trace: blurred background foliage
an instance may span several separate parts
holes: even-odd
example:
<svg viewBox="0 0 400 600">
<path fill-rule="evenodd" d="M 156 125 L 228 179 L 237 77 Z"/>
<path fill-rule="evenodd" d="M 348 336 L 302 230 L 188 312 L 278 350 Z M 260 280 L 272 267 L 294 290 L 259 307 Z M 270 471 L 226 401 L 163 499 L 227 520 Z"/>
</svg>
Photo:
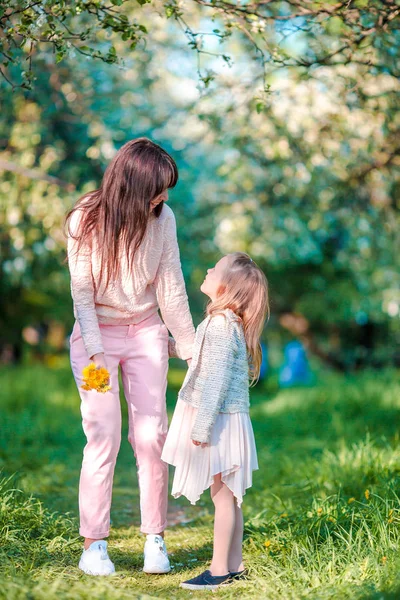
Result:
<svg viewBox="0 0 400 600">
<path fill-rule="evenodd" d="M 296 337 L 325 362 L 340 370 L 399 363 L 400 272 L 399 268 L 400 115 L 399 110 L 400 2 L 245 2 L 197 1 L 173 2 L 93 1 L 32 3 L 6 0 L 0 9 L 1 33 L 0 190 L 0 353 L 3 361 L 21 360 L 24 355 L 52 361 L 65 350 L 65 337 L 73 324 L 63 226 L 65 213 L 84 192 L 98 187 L 107 162 L 121 145 L 133 137 L 148 136 L 165 147 L 177 159 L 181 180 L 171 195 L 171 206 L 176 213 L 183 266 L 195 323 L 199 323 L 205 301 L 198 290 L 206 269 L 225 252 L 247 250 L 266 272 L 271 285 L 272 317 L 266 340 L 279 345 Z"/>
</svg>

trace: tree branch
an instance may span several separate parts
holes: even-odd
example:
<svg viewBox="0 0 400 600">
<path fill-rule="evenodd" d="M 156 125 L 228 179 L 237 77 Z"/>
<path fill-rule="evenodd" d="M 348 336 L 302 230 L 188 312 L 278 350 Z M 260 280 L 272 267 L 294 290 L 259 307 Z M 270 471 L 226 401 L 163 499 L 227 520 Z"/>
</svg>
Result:
<svg viewBox="0 0 400 600">
<path fill-rule="evenodd" d="M 0 170 L 6 171 L 13 172 L 33 180 L 41 180 L 46 181 L 49 183 L 54 184 L 71 192 L 75 190 L 75 185 L 73 184 L 34 169 L 29 169 L 10 161 L 4 160 L 0 158 Z"/>
</svg>

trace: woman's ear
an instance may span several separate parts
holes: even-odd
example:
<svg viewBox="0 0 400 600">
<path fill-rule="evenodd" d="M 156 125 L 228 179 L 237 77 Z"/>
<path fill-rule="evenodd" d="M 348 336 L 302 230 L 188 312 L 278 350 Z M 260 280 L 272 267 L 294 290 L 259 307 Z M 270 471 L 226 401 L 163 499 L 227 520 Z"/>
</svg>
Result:
<svg viewBox="0 0 400 600">
<path fill-rule="evenodd" d="M 162 211 L 162 207 L 163 209 L 164 202 L 161 202 L 154 208 L 153 212 L 156 217 L 159 217 Z"/>
</svg>

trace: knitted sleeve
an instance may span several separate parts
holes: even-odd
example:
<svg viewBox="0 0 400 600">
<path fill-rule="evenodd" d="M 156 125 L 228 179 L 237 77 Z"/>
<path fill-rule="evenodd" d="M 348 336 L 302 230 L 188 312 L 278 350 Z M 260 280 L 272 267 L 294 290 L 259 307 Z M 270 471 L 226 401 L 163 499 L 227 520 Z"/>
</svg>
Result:
<svg viewBox="0 0 400 600">
<path fill-rule="evenodd" d="M 78 242 L 70 235 L 68 237 L 68 262 L 71 279 L 71 292 L 74 304 L 76 316 L 79 324 L 84 345 L 89 358 L 98 353 L 104 352 L 99 325 L 95 308 L 94 291 L 94 284 L 92 275 L 91 256 L 92 249 L 90 242 L 84 243 L 78 251 Z M 73 213 L 69 226 L 70 232 L 73 236 L 78 230 L 82 211 L 78 210 Z"/>
<path fill-rule="evenodd" d="M 224 399 L 229 389 L 230 382 L 234 376 L 234 358 L 238 350 L 238 338 L 235 326 L 229 323 L 223 314 L 212 317 L 206 331 L 200 358 L 199 376 L 203 380 L 202 396 L 193 428 L 191 434 L 191 440 L 208 443 L 211 436 L 211 432 Z"/>
<path fill-rule="evenodd" d="M 172 334 L 176 342 L 176 352 L 178 357 L 186 360 L 191 358 L 195 332 L 193 322 L 191 317 L 181 265 L 177 238 L 175 217 L 170 208 L 165 206 L 162 210 L 167 209 L 168 214 L 164 228 L 164 241 L 162 257 L 154 283 L 157 299 L 165 324 Z"/>
</svg>

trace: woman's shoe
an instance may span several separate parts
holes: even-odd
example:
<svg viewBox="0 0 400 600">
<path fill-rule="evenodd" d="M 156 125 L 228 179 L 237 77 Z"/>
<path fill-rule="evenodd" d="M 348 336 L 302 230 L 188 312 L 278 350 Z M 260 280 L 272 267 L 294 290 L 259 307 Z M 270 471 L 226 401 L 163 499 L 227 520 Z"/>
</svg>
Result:
<svg viewBox="0 0 400 600">
<path fill-rule="evenodd" d="M 148 534 L 146 540 L 144 550 L 144 563 L 143 572 L 150 574 L 164 574 L 169 572 L 171 568 L 164 540 L 161 535 Z"/>
<path fill-rule="evenodd" d="M 114 565 L 108 556 L 107 547 L 107 542 L 104 540 L 97 540 L 90 545 L 88 549 L 83 551 L 79 564 L 79 568 L 85 573 L 89 575 L 102 576 L 112 575 L 115 571 Z"/>
<path fill-rule="evenodd" d="M 231 583 L 231 575 L 229 572 L 227 575 L 219 576 L 213 576 L 209 570 L 207 570 L 194 578 L 181 583 L 180 586 L 182 588 L 192 590 L 212 590 L 216 589 L 222 585 Z"/>
</svg>

